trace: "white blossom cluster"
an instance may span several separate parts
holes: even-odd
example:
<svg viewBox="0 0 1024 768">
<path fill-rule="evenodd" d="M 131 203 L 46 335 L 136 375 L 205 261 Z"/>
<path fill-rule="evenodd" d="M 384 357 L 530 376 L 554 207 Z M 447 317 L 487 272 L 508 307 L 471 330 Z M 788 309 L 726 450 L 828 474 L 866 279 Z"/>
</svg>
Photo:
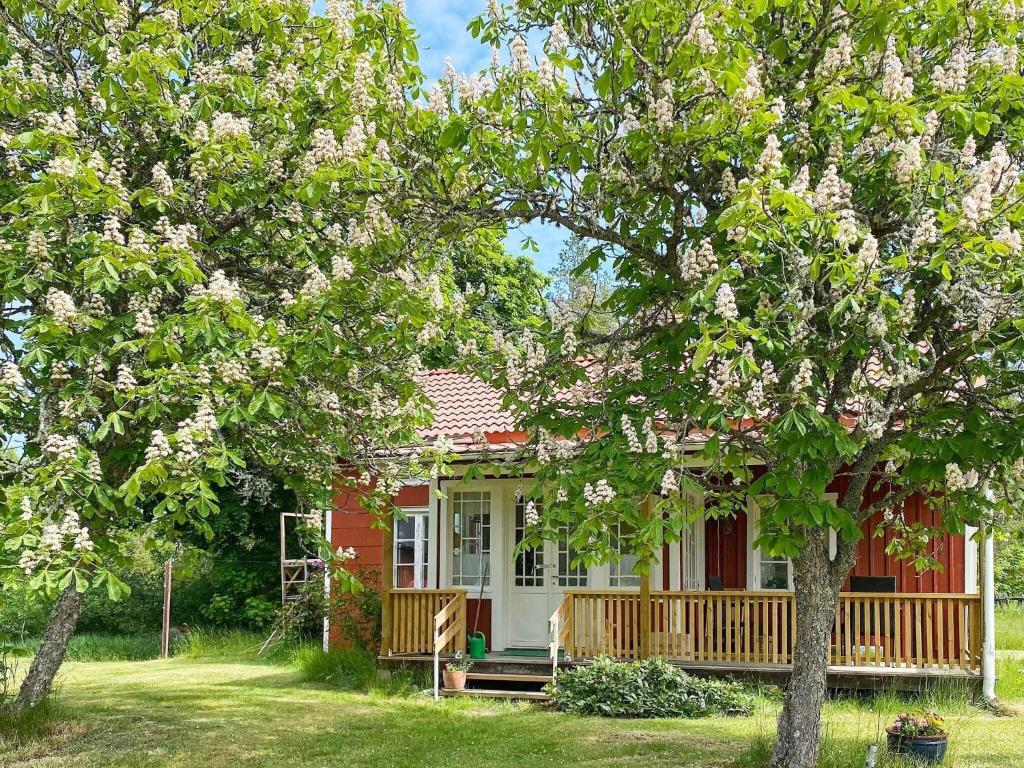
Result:
<svg viewBox="0 0 1024 768">
<path fill-rule="evenodd" d="M 19 389 L 25 386 L 25 380 L 17 364 L 8 360 L 0 368 L 0 387 L 14 390 Z"/>
<path fill-rule="evenodd" d="M 583 493 L 585 505 L 589 507 L 597 506 L 609 503 L 614 500 L 616 493 L 606 479 L 599 479 L 596 483 L 592 484 L 588 482 L 584 487 Z"/>
<path fill-rule="evenodd" d="M 77 316 L 77 309 L 71 296 L 67 293 L 59 289 L 51 288 L 47 293 L 45 301 L 46 307 L 56 324 L 64 326 L 70 326 L 75 320 Z"/>
<path fill-rule="evenodd" d="M 718 261 L 712 245 L 708 238 L 703 238 L 695 249 L 693 246 L 686 248 L 680 256 L 678 265 L 681 277 L 688 281 L 694 281 L 714 274 L 718 268 Z"/>
<path fill-rule="evenodd" d="M 524 513 L 524 524 L 528 527 L 532 527 L 537 526 L 540 522 L 540 515 L 537 509 L 536 503 L 532 500 L 529 500 L 526 505 Z"/>
<path fill-rule="evenodd" d="M 945 477 L 946 487 L 949 492 L 954 493 L 977 487 L 980 480 L 979 473 L 973 469 L 963 472 L 960 466 L 956 463 L 951 462 L 946 464 L 945 471 Z"/>
<path fill-rule="evenodd" d="M 223 270 L 218 269 L 211 276 L 206 286 L 198 292 L 200 296 L 226 304 L 241 300 L 242 296 L 241 290 L 237 283 L 227 278 Z"/>
<path fill-rule="evenodd" d="M 57 462 L 66 463 L 74 461 L 76 459 L 79 446 L 79 441 L 77 437 L 70 435 L 50 434 L 45 439 L 42 446 L 45 453 L 49 455 Z"/>
</svg>

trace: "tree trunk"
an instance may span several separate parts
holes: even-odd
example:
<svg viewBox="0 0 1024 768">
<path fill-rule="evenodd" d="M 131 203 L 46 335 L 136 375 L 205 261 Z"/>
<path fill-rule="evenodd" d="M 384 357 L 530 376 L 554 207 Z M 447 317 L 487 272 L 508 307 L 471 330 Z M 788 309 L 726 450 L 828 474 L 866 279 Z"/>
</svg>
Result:
<svg viewBox="0 0 1024 768">
<path fill-rule="evenodd" d="M 796 635 L 793 653 L 793 667 L 784 696 L 784 704 L 778 720 L 777 741 L 770 765 L 774 768 L 811 768 L 817 761 L 821 728 L 821 711 L 825 696 L 827 667 L 831 636 L 841 582 L 837 583 L 830 565 L 827 534 L 817 536 L 807 544 L 799 557 L 794 561 L 796 616 Z"/>
<path fill-rule="evenodd" d="M 15 714 L 20 714 L 36 706 L 49 694 L 54 679 L 63 661 L 70 640 L 74 632 L 80 613 L 82 602 L 82 596 L 73 582 L 58 597 L 55 603 L 39 649 L 21 686 L 14 707 Z"/>
</svg>

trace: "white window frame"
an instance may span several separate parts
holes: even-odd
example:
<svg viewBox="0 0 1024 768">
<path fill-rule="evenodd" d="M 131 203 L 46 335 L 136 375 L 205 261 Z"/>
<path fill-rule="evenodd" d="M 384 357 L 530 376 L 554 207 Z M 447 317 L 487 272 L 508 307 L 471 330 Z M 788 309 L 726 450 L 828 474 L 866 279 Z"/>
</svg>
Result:
<svg viewBox="0 0 1024 768">
<path fill-rule="evenodd" d="M 686 499 L 700 510 L 702 515 L 685 527 L 681 533 L 680 541 L 668 544 L 669 560 L 669 583 L 668 588 L 672 590 L 703 591 L 706 585 L 706 552 L 705 535 L 706 519 L 704 515 L 705 505 L 705 495 L 698 491 L 687 491 Z M 691 548 L 692 560 L 691 564 L 693 571 L 688 581 L 686 577 L 686 547 L 688 543 Z"/>
<path fill-rule="evenodd" d="M 513 514 L 513 528 L 512 553 L 513 559 L 512 586 L 518 589 L 529 589 L 546 590 L 548 586 L 548 568 L 550 564 L 546 562 L 547 548 L 547 540 L 542 540 L 540 546 L 529 551 L 533 554 L 528 556 L 527 551 L 516 553 L 515 549 L 518 545 L 516 539 L 517 534 L 521 531 L 525 540 L 529 527 L 524 519 L 529 500 L 515 493 L 512 504 Z M 532 573 L 525 573 L 526 561 L 532 558 L 534 568 Z M 542 502 L 534 500 L 538 513 L 542 513 L 543 507 Z M 520 575 L 519 570 L 520 564 L 524 565 L 524 572 Z M 519 525 L 520 513 L 523 517 L 523 525 Z M 492 532 L 492 549 L 493 547 L 493 530 Z"/>
<path fill-rule="evenodd" d="M 788 586 L 785 590 L 766 588 L 761 585 L 761 565 L 764 560 L 760 548 L 753 545 L 758 536 L 757 530 L 761 509 L 756 499 L 752 497 L 747 502 L 747 551 L 748 555 L 747 572 L 748 589 L 752 590 L 775 591 L 792 591 L 794 587 L 793 574 L 793 566 L 791 558 L 784 558 L 788 564 Z M 829 527 L 829 561 L 834 561 L 837 555 L 837 532 Z M 831 492 L 824 494 L 824 498 L 835 504 L 838 500 L 838 494 Z M 780 562 L 779 558 L 767 562 Z"/>
<path fill-rule="evenodd" d="M 555 550 L 556 563 L 555 574 L 555 587 L 562 590 L 569 589 L 585 589 L 591 586 L 589 569 L 585 564 L 581 563 L 575 568 L 571 565 L 573 558 L 574 551 L 569 542 L 569 525 L 559 527 Z M 562 567 L 564 557 L 565 571 Z"/>
<path fill-rule="evenodd" d="M 619 589 L 639 589 L 643 577 L 634 571 L 638 560 L 635 555 L 623 554 L 621 546 L 621 536 L 622 520 L 615 522 L 615 536 L 614 543 L 618 557 L 608 562 L 608 580 L 610 588 Z M 622 569 L 624 556 L 633 560 L 633 569 L 624 574 Z"/>
<path fill-rule="evenodd" d="M 484 592 L 489 592 L 494 588 L 496 577 L 493 558 L 496 548 L 500 553 L 500 501 L 496 501 L 501 494 L 489 488 L 470 488 L 453 489 L 449 498 L 449 511 L 446 536 L 451 545 L 450 580 L 453 587 L 480 590 L 482 579 Z M 487 497 L 488 533 L 489 545 L 486 551 L 486 560 L 482 560 L 481 578 L 475 578 L 470 581 L 464 580 L 461 572 L 455 573 L 456 561 L 461 565 L 461 558 L 455 558 L 455 522 L 458 511 L 457 507 L 463 494 L 479 494 Z M 483 554 L 483 535 L 481 531 L 481 549 Z M 482 578 L 486 570 L 486 580 Z"/>
<path fill-rule="evenodd" d="M 793 566 L 790 558 L 777 558 L 765 560 L 761 548 L 753 545 L 758 537 L 758 525 L 760 518 L 761 509 L 760 505 L 754 497 L 748 497 L 747 504 L 747 550 L 748 554 L 747 567 L 747 575 L 748 589 L 755 591 L 770 591 L 787 592 L 793 590 Z M 787 582 L 788 586 L 784 589 L 763 587 L 761 580 L 761 569 L 763 562 L 780 562 L 784 560 L 787 564 Z"/>
<path fill-rule="evenodd" d="M 431 579 L 431 569 L 430 544 L 433 533 L 431 521 L 430 507 L 410 507 L 400 509 L 401 517 L 414 520 L 414 530 L 412 539 L 400 539 L 398 533 L 399 516 L 397 514 L 394 522 L 393 551 L 392 561 L 393 565 L 392 583 L 397 586 L 399 582 L 399 567 L 407 567 L 411 564 L 414 568 L 414 580 L 413 589 L 425 589 L 430 587 Z M 414 546 L 414 560 L 413 564 L 405 563 L 399 563 L 399 543 L 403 541 L 412 541 Z"/>
</svg>

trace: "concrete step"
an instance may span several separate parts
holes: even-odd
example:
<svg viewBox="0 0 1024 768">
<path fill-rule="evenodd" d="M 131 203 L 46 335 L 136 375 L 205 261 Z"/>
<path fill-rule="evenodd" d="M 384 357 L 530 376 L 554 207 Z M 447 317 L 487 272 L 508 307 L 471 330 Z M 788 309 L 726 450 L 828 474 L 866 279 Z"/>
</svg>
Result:
<svg viewBox="0 0 1024 768">
<path fill-rule="evenodd" d="M 460 689 L 445 689 L 440 690 L 441 695 L 447 697 L 468 697 L 536 701 L 547 701 L 551 698 L 546 693 L 534 691 L 522 691 L 495 689 L 472 688 Z"/>
<path fill-rule="evenodd" d="M 489 681 L 516 682 L 528 682 L 542 684 L 550 683 L 552 680 L 552 675 L 517 673 L 487 672 L 476 672 L 472 671 L 467 673 L 467 680 L 474 681 L 484 680 Z"/>
</svg>

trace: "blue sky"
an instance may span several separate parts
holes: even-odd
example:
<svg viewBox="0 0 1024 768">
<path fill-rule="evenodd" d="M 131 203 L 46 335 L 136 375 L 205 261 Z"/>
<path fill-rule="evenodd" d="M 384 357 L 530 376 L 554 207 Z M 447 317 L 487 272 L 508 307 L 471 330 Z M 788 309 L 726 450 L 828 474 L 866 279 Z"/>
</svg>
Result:
<svg viewBox="0 0 1024 768">
<path fill-rule="evenodd" d="M 486 0 L 406 0 L 406 12 L 419 34 L 420 64 L 429 82 L 440 77 L 445 58 L 450 56 L 457 72 L 475 72 L 488 66 L 491 61 L 491 48 L 476 42 L 466 29 L 469 20 L 486 10 Z M 510 253 L 525 253 L 532 258 L 541 272 L 548 272 L 558 264 L 558 254 L 567 239 L 565 231 L 553 226 L 536 222 L 510 234 L 504 244 Z M 536 254 L 520 247 L 524 237 L 533 237 L 540 249 Z"/>
<path fill-rule="evenodd" d="M 419 34 L 420 63 L 429 83 L 440 76 L 445 58 L 450 57 L 457 72 L 473 72 L 487 67 L 490 62 L 490 48 L 475 41 L 466 28 L 471 19 L 486 10 L 486 0 L 407 0 L 407 14 Z M 511 233 L 505 244 L 510 253 L 525 253 L 532 257 L 540 271 L 547 272 L 557 265 L 559 253 L 566 239 L 566 231 L 537 222 Z M 522 249 L 521 244 L 526 236 L 533 237 L 540 249 L 536 253 Z"/>
</svg>

